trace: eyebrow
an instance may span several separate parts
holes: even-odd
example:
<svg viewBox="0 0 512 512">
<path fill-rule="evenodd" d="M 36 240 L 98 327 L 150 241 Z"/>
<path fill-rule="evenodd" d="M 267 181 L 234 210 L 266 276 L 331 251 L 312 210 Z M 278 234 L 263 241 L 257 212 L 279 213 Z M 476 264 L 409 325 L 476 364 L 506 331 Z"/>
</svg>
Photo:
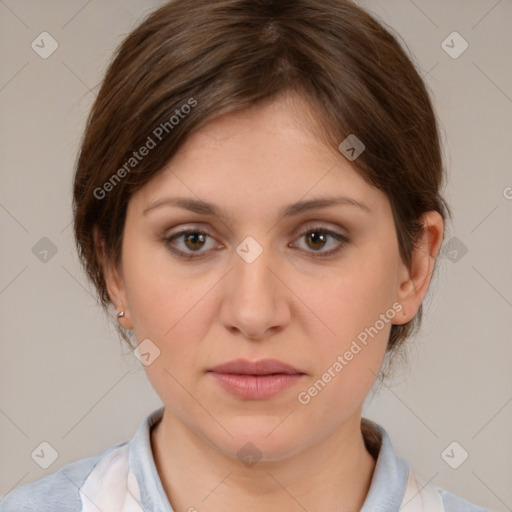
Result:
<svg viewBox="0 0 512 512">
<path fill-rule="evenodd" d="M 352 206 L 371 214 L 371 210 L 366 204 L 349 197 L 337 196 L 335 197 L 323 197 L 307 200 L 299 201 L 281 209 L 278 215 L 279 220 L 290 217 L 315 209 L 325 208 L 335 205 Z M 181 197 L 166 197 L 157 200 L 143 211 L 144 216 L 151 211 L 164 206 L 173 206 L 182 208 L 198 214 L 215 216 L 219 218 L 229 218 L 227 211 L 220 207 L 213 204 L 198 199 Z"/>
</svg>

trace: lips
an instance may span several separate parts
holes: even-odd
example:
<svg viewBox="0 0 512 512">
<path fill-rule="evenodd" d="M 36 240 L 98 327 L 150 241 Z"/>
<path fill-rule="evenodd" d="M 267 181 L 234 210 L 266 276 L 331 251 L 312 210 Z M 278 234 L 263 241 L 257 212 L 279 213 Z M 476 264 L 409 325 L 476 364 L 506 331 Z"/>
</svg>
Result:
<svg viewBox="0 0 512 512">
<path fill-rule="evenodd" d="M 246 400 L 266 400 L 295 385 L 306 374 L 289 365 L 274 359 L 268 359 L 252 362 L 247 360 L 239 359 L 224 364 L 218 365 L 208 371 L 208 372 L 224 390 L 239 399 Z"/>
<path fill-rule="evenodd" d="M 243 359 L 240 359 L 216 366 L 209 371 L 226 374 L 251 375 L 260 375 L 283 374 L 293 375 L 294 374 L 302 374 L 304 373 L 289 365 L 274 359 L 265 359 L 253 362 Z"/>
</svg>

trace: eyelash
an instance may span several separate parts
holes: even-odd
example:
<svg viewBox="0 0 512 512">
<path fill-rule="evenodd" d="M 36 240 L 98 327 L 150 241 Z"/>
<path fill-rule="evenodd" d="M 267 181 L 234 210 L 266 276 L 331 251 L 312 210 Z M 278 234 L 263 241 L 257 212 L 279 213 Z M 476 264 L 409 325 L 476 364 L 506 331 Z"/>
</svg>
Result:
<svg viewBox="0 0 512 512">
<path fill-rule="evenodd" d="M 199 252 L 199 251 L 188 253 L 176 248 L 173 242 L 182 236 L 192 234 L 204 235 L 213 238 L 208 232 L 197 229 L 186 229 L 164 238 L 163 241 L 168 249 L 182 259 L 189 260 L 201 258 L 205 251 Z M 340 251 L 349 241 L 347 237 L 323 227 L 311 227 L 301 233 L 297 239 L 301 238 L 307 234 L 314 233 L 331 236 L 333 238 L 338 241 L 336 247 L 328 251 L 318 252 L 320 251 L 305 251 L 310 252 L 316 257 L 322 258 L 332 256 Z"/>
</svg>

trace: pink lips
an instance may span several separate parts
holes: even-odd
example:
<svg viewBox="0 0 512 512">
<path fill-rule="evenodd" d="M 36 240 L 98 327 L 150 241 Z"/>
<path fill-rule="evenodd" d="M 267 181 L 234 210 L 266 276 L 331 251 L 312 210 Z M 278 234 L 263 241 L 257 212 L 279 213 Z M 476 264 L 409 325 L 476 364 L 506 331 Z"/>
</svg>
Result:
<svg viewBox="0 0 512 512">
<path fill-rule="evenodd" d="M 228 392 L 241 399 L 248 400 L 262 400 L 267 399 L 281 392 L 297 383 L 300 378 L 306 374 L 291 366 L 274 359 L 266 359 L 253 362 L 247 360 L 239 359 L 227 363 L 216 366 L 208 371 L 219 383 Z"/>
</svg>

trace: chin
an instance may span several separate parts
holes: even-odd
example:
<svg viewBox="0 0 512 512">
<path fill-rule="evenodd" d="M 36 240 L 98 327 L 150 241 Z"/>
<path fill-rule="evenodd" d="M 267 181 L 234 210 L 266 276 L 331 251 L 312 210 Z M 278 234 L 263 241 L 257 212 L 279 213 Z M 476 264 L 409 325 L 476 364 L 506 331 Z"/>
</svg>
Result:
<svg viewBox="0 0 512 512">
<path fill-rule="evenodd" d="M 220 438 L 210 439 L 216 447 L 230 457 L 235 457 L 241 460 L 245 457 L 260 461 L 275 461 L 285 459 L 300 451 L 307 435 L 307 431 L 301 432 L 291 423 L 286 425 L 290 418 L 285 420 L 274 416 L 248 416 L 244 417 L 238 417 L 231 422 L 222 423 L 233 437 L 226 436 L 224 431 Z"/>
</svg>

